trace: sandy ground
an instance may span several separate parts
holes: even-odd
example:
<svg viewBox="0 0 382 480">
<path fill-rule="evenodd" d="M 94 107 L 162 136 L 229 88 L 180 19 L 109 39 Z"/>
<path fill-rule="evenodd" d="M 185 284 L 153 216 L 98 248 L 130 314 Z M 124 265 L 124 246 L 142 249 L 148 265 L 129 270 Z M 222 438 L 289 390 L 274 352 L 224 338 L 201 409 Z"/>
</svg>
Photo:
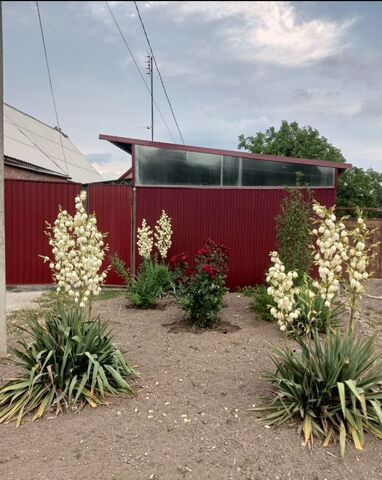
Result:
<svg viewBox="0 0 382 480">
<path fill-rule="evenodd" d="M 45 290 L 29 290 L 31 289 L 23 290 L 6 290 L 6 312 L 9 313 L 13 311 L 24 309 L 37 308 L 38 304 L 35 302 L 42 294 Z"/>
<path fill-rule="evenodd" d="M 111 325 L 117 342 L 128 360 L 136 365 L 141 375 L 136 398 L 121 397 L 112 399 L 109 406 L 95 409 L 87 408 L 80 413 L 48 417 L 33 423 L 28 423 L 16 430 L 14 424 L 0 426 L 0 480 L 141 480 L 145 479 L 168 480 L 285 480 L 339 480 L 382 479 L 382 443 L 368 437 L 365 451 L 359 452 L 349 445 L 345 461 L 340 460 L 336 445 L 325 450 L 317 446 L 311 451 L 304 447 L 293 426 L 268 430 L 250 409 L 263 396 L 268 394 L 267 385 L 261 378 L 264 369 L 271 366 L 269 355 L 272 346 L 286 342 L 275 324 L 257 321 L 249 307 L 249 299 L 229 293 L 222 314 L 223 328 L 197 333 L 184 326 L 183 313 L 174 302 L 164 302 L 162 308 L 145 312 L 127 309 L 123 297 L 97 303 L 96 308 Z M 365 324 L 380 321 L 382 305 L 373 305 Z M 4 362 L 0 366 L 0 383 L 16 371 L 11 364 Z"/>
</svg>

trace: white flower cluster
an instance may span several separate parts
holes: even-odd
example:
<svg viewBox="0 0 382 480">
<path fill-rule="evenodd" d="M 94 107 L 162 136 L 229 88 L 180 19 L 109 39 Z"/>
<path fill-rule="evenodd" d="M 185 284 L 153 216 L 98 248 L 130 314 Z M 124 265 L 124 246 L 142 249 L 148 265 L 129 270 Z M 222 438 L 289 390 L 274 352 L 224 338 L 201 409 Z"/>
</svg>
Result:
<svg viewBox="0 0 382 480">
<path fill-rule="evenodd" d="M 162 212 L 161 217 L 157 220 L 155 228 L 155 232 L 154 236 L 156 241 L 155 244 L 163 260 L 167 257 L 167 252 L 171 247 L 172 243 L 171 239 L 173 233 L 171 224 L 171 220 L 168 216 L 164 209 Z"/>
<path fill-rule="evenodd" d="M 137 243 L 139 255 L 145 259 L 149 259 L 153 248 L 153 233 L 151 229 L 147 224 L 146 219 L 143 219 L 141 228 L 138 227 L 138 238 Z"/>
<path fill-rule="evenodd" d="M 338 222 L 334 213 L 334 207 L 330 208 L 325 207 L 314 201 L 313 209 L 318 217 L 317 226 L 312 232 L 317 238 L 316 243 L 316 253 L 314 258 L 314 262 L 318 269 L 320 281 L 315 281 L 313 285 L 319 290 L 322 299 L 324 300 L 327 307 L 331 308 L 334 299 L 339 291 L 341 277 L 342 279 L 343 262 L 348 260 L 347 247 L 349 242 L 348 235 L 344 224 L 340 221 Z"/>
<path fill-rule="evenodd" d="M 76 214 L 73 218 L 66 210 L 60 210 L 53 227 L 49 224 L 47 233 L 54 258 L 44 257 L 44 261 L 50 261 L 49 267 L 52 271 L 54 280 L 57 285 L 57 293 L 66 295 L 83 309 L 90 300 L 93 295 L 98 295 L 107 275 L 107 270 L 99 273 L 107 247 L 103 242 L 104 235 L 97 230 L 97 221 L 95 215 L 88 215 L 85 210 L 86 192 L 82 191 L 75 199 Z"/>
<path fill-rule="evenodd" d="M 372 255 L 372 246 L 370 249 L 366 248 L 366 242 L 369 235 L 368 229 L 361 213 L 360 212 L 355 228 L 349 232 L 351 243 L 349 251 L 349 258 L 347 267 L 348 281 L 347 290 L 351 297 L 354 297 L 354 302 L 362 296 L 365 291 L 365 283 L 369 277 L 368 269 Z"/>
<path fill-rule="evenodd" d="M 274 265 L 269 268 L 266 279 L 269 286 L 267 290 L 268 294 L 272 296 L 276 306 L 272 307 L 270 311 L 271 315 L 277 320 L 281 331 L 285 332 L 288 328 L 288 325 L 293 323 L 298 318 L 301 313 L 299 309 L 295 309 L 295 294 L 298 294 L 299 290 L 298 288 L 294 286 L 294 281 L 298 276 L 296 271 L 285 272 L 285 268 L 280 259 L 277 252 L 270 252 L 271 261 Z"/>
</svg>

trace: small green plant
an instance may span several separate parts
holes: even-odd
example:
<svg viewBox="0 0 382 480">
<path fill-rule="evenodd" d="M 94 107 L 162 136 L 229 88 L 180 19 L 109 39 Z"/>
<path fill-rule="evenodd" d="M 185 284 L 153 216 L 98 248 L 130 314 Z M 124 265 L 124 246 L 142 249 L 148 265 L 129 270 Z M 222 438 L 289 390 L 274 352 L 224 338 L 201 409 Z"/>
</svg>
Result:
<svg viewBox="0 0 382 480">
<path fill-rule="evenodd" d="M 132 278 L 130 270 L 127 267 L 125 262 L 119 257 L 117 253 L 114 253 L 114 254 L 110 256 L 110 263 L 112 267 L 120 278 L 121 278 L 125 285 L 129 284 Z"/>
<path fill-rule="evenodd" d="M 147 309 L 154 307 L 158 299 L 164 296 L 168 293 L 173 290 L 173 281 L 172 274 L 166 265 L 157 263 L 151 260 L 145 259 L 141 264 L 139 271 L 135 279 L 130 280 L 127 286 L 127 297 L 134 308 Z"/>
<path fill-rule="evenodd" d="M 20 378 L 12 380 L 0 388 L 0 423 L 7 423 L 15 419 L 18 427 L 26 415 L 33 414 L 32 420 L 38 419 L 51 409 L 55 410 L 56 414 L 69 409 L 76 410 L 87 404 L 93 407 L 105 403 L 106 394 L 116 395 L 120 393 L 132 394 L 133 390 L 128 382 L 134 375 L 134 370 L 126 362 L 123 356 L 114 344 L 107 327 L 98 317 L 89 322 L 85 321 L 86 312 L 80 308 L 67 310 L 59 308 L 58 313 L 48 314 L 45 324 L 40 324 L 36 318 L 32 320 L 28 328 L 23 329 L 32 336 L 32 343 L 28 344 L 24 339 L 19 342 L 20 348 L 13 350 L 17 358 L 16 364 L 25 372 Z"/>
<path fill-rule="evenodd" d="M 297 178 L 296 187 L 287 190 L 287 194 L 282 202 L 280 215 L 276 217 L 277 231 L 277 238 L 280 258 L 284 265 L 287 271 L 295 271 L 299 274 L 298 278 L 302 278 L 304 274 L 309 274 L 313 259 L 312 250 L 311 250 L 313 222 L 312 217 L 312 192 L 307 188 L 301 188 L 301 173 Z"/>
<path fill-rule="evenodd" d="M 303 432 L 306 444 L 312 446 L 314 437 L 322 439 L 323 446 L 327 446 L 332 442 L 339 441 L 341 456 L 345 454 L 346 439 L 351 437 L 356 448 L 363 449 L 365 441 L 365 432 L 382 439 L 382 411 L 381 407 L 382 393 L 382 367 L 379 354 L 374 354 L 374 340 L 370 339 L 366 341 L 355 339 L 352 335 L 337 333 L 321 339 L 317 334 L 313 341 L 299 339 L 301 350 L 296 352 L 290 349 L 277 349 L 273 360 L 276 366 L 276 372 L 268 371 L 264 378 L 272 384 L 274 398 L 255 410 L 265 410 L 270 413 L 263 419 L 269 426 L 278 426 L 286 422 L 292 421 L 300 423 L 299 430 Z"/>
<path fill-rule="evenodd" d="M 274 321 L 274 317 L 271 315 L 270 310 L 274 305 L 274 301 L 272 296 L 268 294 L 266 286 L 261 285 L 253 288 L 251 305 L 251 309 L 255 311 L 257 317 L 262 320 L 271 322 Z"/>
<path fill-rule="evenodd" d="M 240 287 L 239 291 L 243 296 L 248 297 L 253 297 L 253 296 L 255 293 L 257 287 L 253 286 L 245 286 L 241 288 Z"/>
<path fill-rule="evenodd" d="M 208 240 L 201 249 L 197 251 L 194 260 L 195 268 L 189 268 L 189 262 L 187 256 L 183 254 L 173 257 L 170 261 L 173 270 L 176 274 L 178 279 L 177 294 L 180 303 L 183 308 L 188 314 L 194 326 L 203 328 L 212 327 L 217 323 L 219 311 L 222 309 L 223 298 L 227 290 L 225 283 L 228 266 L 228 249 L 212 240 Z"/>
</svg>

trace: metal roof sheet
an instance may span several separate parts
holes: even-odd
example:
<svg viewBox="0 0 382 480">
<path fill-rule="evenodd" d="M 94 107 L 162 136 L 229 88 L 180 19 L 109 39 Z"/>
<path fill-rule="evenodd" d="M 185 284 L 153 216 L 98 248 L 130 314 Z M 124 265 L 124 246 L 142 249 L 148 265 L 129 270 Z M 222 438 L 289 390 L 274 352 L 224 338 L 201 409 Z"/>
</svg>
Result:
<svg viewBox="0 0 382 480">
<path fill-rule="evenodd" d="M 73 181 L 81 183 L 90 183 L 104 180 L 102 176 L 91 164 L 66 135 L 36 119 L 4 103 L 4 155 L 60 174 L 68 175 Z M 63 150 L 61 146 L 60 135 L 62 140 Z"/>
</svg>

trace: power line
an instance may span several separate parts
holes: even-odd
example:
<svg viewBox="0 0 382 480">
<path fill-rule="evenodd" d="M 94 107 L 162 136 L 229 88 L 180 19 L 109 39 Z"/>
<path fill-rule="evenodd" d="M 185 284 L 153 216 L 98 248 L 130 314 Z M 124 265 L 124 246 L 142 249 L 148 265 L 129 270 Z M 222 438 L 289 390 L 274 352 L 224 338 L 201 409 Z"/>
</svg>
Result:
<svg viewBox="0 0 382 480">
<path fill-rule="evenodd" d="M 106 5 L 115 24 L 124 43 L 135 65 L 140 76 L 144 83 L 149 94 L 151 95 L 150 89 L 144 76 L 142 73 L 140 68 L 130 47 L 117 21 L 111 9 L 108 1 L 105 1 Z M 175 144 L 176 141 L 158 105 L 154 99 L 154 104 L 159 114 L 169 133 Z"/>
<path fill-rule="evenodd" d="M 155 66 L 157 71 L 168 103 L 175 123 L 180 137 L 184 145 L 185 143 L 182 134 L 180 130 L 179 125 L 174 112 L 171 102 L 169 97 L 161 74 L 151 45 L 144 23 L 142 18 L 136 1 L 133 2 L 137 11 L 140 22 L 150 49 L 151 55 L 154 61 Z"/>
<path fill-rule="evenodd" d="M 61 130 L 56 103 L 53 86 L 52 81 L 49 64 L 46 45 L 41 17 L 40 12 L 39 6 L 39 2 L 36 0 L 36 4 L 41 34 L 44 52 L 47 70 L 49 81 L 51 93 L 55 114 L 57 125 L 60 142 L 62 150 L 65 163 L 66 171 L 67 175 L 69 175 L 67 161 L 63 144 Z"/>
</svg>

